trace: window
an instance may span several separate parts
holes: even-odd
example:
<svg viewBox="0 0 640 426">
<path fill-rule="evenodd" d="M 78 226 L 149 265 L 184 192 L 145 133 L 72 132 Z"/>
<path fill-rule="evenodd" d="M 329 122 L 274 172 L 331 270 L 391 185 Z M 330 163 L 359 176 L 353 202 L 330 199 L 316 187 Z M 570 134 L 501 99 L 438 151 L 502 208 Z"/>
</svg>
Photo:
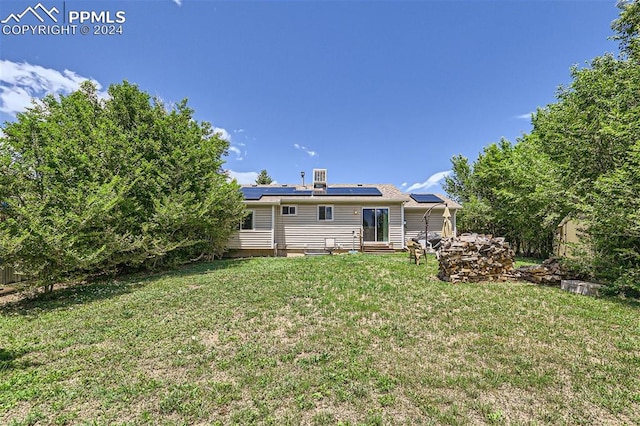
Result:
<svg viewBox="0 0 640 426">
<path fill-rule="evenodd" d="M 243 219 L 239 226 L 240 231 L 241 230 L 252 230 L 254 229 L 254 225 L 253 221 L 254 213 L 253 211 L 249 211 L 247 216 Z"/>
<path fill-rule="evenodd" d="M 321 221 L 329 221 L 333 220 L 333 206 L 318 206 L 318 220 Z"/>
<path fill-rule="evenodd" d="M 291 215 L 296 215 L 296 206 L 282 206 L 282 215 L 288 215 L 293 216 Z"/>
</svg>

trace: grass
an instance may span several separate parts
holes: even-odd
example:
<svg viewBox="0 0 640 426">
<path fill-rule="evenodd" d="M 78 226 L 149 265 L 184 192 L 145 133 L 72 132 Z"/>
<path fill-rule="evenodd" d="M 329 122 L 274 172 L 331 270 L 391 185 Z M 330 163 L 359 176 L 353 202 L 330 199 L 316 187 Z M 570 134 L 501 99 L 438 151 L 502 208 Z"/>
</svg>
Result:
<svg viewBox="0 0 640 426">
<path fill-rule="evenodd" d="M 534 258 L 530 257 L 523 257 L 519 256 L 515 258 L 515 262 L 514 267 L 517 268 L 523 266 L 527 266 L 538 265 L 542 263 L 545 259 Z"/>
<path fill-rule="evenodd" d="M 107 425 L 256 424 L 365 425 L 390 424 L 640 424 L 640 311 L 637 303 L 577 296 L 553 288 L 521 283 L 446 284 L 435 280 L 436 261 L 430 256 L 427 267 L 409 264 L 405 255 L 342 255 L 295 258 L 272 258 L 218 261 L 152 277 L 138 277 L 58 291 L 52 297 L 0 306 L 0 425 L 55 424 Z"/>
</svg>

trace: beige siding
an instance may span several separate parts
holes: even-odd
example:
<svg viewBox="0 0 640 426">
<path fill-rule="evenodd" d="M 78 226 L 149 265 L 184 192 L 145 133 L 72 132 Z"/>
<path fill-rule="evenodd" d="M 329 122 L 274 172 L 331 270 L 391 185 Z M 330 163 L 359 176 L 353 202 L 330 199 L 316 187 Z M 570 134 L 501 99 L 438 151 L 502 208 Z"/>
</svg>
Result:
<svg viewBox="0 0 640 426">
<path fill-rule="evenodd" d="M 261 206 L 247 208 L 254 212 L 254 230 L 242 230 L 234 233 L 230 239 L 228 244 L 228 248 L 233 249 L 269 249 L 273 248 L 272 210 L 272 206 Z"/>
<path fill-rule="evenodd" d="M 405 231 L 406 235 L 405 238 L 408 239 L 415 238 L 420 233 L 425 231 L 425 221 L 422 219 L 427 210 L 411 210 L 405 209 L 405 213 L 406 227 Z M 428 230 L 430 232 L 441 232 L 443 224 L 443 210 L 439 210 L 433 209 L 429 217 Z"/>
<path fill-rule="evenodd" d="M 335 238 L 337 246 L 343 249 L 351 249 L 355 240 L 355 248 L 359 250 L 362 221 L 362 205 L 347 205 L 333 204 L 333 221 L 319 221 L 317 217 L 318 205 L 314 204 L 296 204 L 297 214 L 294 216 L 281 214 L 282 208 L 277 206 L 276 217 L 276 241 L 280 249 L 292 249 L 296 250 L 309 249 L 324 249 L 325 238 Z M 376 205 L 370 207 L 389 207 L 390 223 L 389 238 L 394 247 L 402 247 L 402 218 L 400 205 Z"/>
<path fill-rule="evenodd" d="M 403 234 L 402 209 L 402 205 L 391 205 L 393 206 L 388 206 L 390 218 L 389 219 L 390 223 L 389 236 L 389 240 L 393 247 L 399 249 L 404 247 Z"/>
</svg>

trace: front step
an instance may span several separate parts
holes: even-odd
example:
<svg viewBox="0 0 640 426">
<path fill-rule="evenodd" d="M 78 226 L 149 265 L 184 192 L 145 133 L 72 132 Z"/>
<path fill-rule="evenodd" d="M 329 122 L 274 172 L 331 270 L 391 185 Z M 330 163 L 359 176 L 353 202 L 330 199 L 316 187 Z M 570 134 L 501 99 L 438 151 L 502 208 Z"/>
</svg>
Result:
<svg viewBox="0 0 640 426">
<path fill-rule="evenodd" d="M 395 250 L 386 243 L 380 243 L 374 244 L 370 243 L 362 246 L 363 253 L 380 254 L 395 253 Z"/>
</svg>

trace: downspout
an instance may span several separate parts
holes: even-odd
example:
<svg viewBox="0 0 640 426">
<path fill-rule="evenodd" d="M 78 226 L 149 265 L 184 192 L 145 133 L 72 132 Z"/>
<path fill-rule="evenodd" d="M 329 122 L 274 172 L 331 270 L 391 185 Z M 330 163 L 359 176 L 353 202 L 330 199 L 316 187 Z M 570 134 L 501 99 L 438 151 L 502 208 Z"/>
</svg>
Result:
<svg viewBox="0 0 640 426">
<path fill-rule="evenodd" d="M 402 202 L 401 207 L 401 217 L 402 237 L 402 248 L 404 249 L 408 248 L 406 246 L 406 229 L 405 214 L 405 210 L 404 210 L 406 202 Z"/>
<path fill-rule="evenodd" d="M 275 205 L 272 205 L 272 215 L 271 232 L 272 236 L 271 241 L 271 247 L 274 251 L 274 252 L 277 257 L 277 244 L 275 240 Z"/>
</svg>

